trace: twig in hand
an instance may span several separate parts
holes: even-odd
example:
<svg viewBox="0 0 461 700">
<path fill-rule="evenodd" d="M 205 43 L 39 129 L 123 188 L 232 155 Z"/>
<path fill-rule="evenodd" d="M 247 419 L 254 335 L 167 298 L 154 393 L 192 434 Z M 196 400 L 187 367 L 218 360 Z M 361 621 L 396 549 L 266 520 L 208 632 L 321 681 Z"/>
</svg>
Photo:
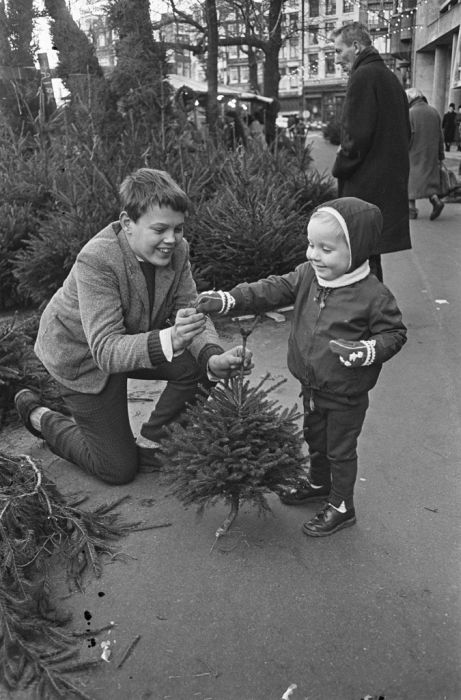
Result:
<svg viewBox="0 0 461 700">
<path fill-rule="evenodd" d="M 139 641 L 141 637 L 142 636 L 138 634 L 128 646 L 124 652 L 121 659 L 117 665 L 117 669 L 122 667 L 122 666 L 131 654 Z"/>
</svg>

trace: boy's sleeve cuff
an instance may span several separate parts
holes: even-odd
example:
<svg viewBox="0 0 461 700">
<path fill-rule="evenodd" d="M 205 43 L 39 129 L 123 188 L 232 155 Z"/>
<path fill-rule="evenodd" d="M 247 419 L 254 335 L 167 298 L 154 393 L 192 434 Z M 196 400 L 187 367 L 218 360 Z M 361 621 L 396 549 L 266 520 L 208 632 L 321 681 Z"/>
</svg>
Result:
<svg viewBox="0 0 461 700">
<path fill-rule="evenodd" d="M 160 333 L 158 330 L 154 330 L 149 333 L 148 338 L 148 351 L 150 360 L 152 365 L 155 366 L 165 361 L 165 355 L 162 347 L 162 343 L 160 337 Z"/>
<path fill-rule="evenodd" d="M 208 362 L 211 356 L 216 355 L 223 354 L 224 352 L 223 348 L 218 345 L 209 344 L 204 347 L 200 352 L 197 358 L 197 362 L 202 370 L 207 374 L 208 368 Z"/>
</svg>

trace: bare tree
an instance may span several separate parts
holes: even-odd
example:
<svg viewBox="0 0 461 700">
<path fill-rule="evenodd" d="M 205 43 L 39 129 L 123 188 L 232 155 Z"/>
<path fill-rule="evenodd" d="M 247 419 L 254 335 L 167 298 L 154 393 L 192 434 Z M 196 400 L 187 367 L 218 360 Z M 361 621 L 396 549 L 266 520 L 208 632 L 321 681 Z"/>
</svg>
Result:
<svg viewBox="0 0 461 700">
<path fill-rule="evenodd" d="M 274 99 L 266 121 L 266 135 L 270 141 L 275 137 L 275 121 L 278 108 L 278 87 L 280 79 L 279 62 L 279 54 L 284 40 L 288 37 L 282 35 L 282 24 L 283 10 L 286 0 L 262 0 L 258 3 L 253 0 L 221 0 L 218 4 L 218 8 L 229 16 L 233 14 L 243 27 L 243 32 L 236 34 L 224 34 L 218 22 L 218 47 L 239 46 L 247 52 L 251 87 L 256 90 L 258 86 L 257 73 L 257 51 L 264 53 L 263 76 L 263 94 Z M 181 42 L 174 45 L 196 53 L 209 51 L 211 47 L 211 31 L 215 32 L 215 27 L 209 25 L 210 16 L 207 10 L 209 0 L 205 0 L 205 8 L 198 2 L 196 6 L 201 12 L 195 14 L 181 10 L 177 6 L 175 0 L 169 0 L 172 13 L 154 26 L 156 28 L 173 23 L 189 25 L 197 36 L 195 44 Z M 213 57 L 208 56 L 207 65 L 207 77 L 209 85 L 209 93 L 214 93 L 214 75 L 217 75 L 217 51 L 215 57 L 213 48 Z M 213 119 L 213 114 L 207 114 L 209 121 Z M 197 15 L 203 17 L 203 22 L 197 19 Z"/>
</svg>

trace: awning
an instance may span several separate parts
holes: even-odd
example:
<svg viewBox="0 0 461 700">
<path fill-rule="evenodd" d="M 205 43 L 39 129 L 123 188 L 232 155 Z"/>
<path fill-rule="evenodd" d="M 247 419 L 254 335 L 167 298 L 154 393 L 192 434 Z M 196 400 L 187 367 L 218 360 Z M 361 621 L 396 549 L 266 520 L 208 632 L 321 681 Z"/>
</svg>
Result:
<svg viewBox="0 0 461 700">
<path fill-rule="evenodd" d="M 198 81 L 185 76 L 174 74 L 169 74 L 166 79 L 175 90 L 178 90 L 183 87 L 187 87 L 197 94 L 208 94 L 208 83 L 205 81 Z M 238 89 L 233 89 L 218 83 L 218 95 L 228 96 L 245 101 L 255 101 L 268 103 L 272 103 L 274 99 L 252 93 L 239 91 Z"/>
</svg>

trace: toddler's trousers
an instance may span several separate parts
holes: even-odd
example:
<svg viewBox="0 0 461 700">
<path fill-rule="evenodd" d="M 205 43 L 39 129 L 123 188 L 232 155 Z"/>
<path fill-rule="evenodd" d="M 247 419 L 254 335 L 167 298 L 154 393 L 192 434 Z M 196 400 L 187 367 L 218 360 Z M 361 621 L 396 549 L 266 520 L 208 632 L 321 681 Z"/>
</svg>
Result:
<svg viewBox="0 0 461 700">
<path fill-rule="evenodd" d="M 310 462 L 310 479 L 314 485 L 325 485 L 331 487 L 329 501 L 334 506 L 339 507 L 343 501 L 347 509 L 353 507 L 353 499 L 354 487 L 357 475 L 357 443 L 369 403 L 368 394 L 359 397 L 348 405 L 340 404 L 318 395 L 314 395 L 314 410 L 310 409 L 310 392 L 303 389 L 304 412 L 304 437 L 309 448 Z"/>
<path fill-rule="evenodd" d="M 59 456 L 75 464 L 87 472 L 108 483 L 117 484 L 127 483 L 134 478 L 140 467 L 152 465 L 156 462 L 155 449 L 137 447 L 130 423 L 127 396 L 127 378 L 166 380 L 167 384 L 148 420 L 142 425 L 141 434 L 151 440 L 161 439 L 164 435 L 163 426 L 179 419 L 187 404 L 194 404 L 200 384 L 208 391 L 212 384 L 201 371 L 191 354 L 186 351 L 170 362 L 166 362 L 149 369 L 135 371 L 128 374 L 112 374 L 104 388 L 99 394 L 87 394 L 76 392 L 60 385 L 61 394 L 71 413 L 71 417 L 55 411 L 46 412 L 41 419 L 41 431 L 50 449 Z"/>
</svg>

